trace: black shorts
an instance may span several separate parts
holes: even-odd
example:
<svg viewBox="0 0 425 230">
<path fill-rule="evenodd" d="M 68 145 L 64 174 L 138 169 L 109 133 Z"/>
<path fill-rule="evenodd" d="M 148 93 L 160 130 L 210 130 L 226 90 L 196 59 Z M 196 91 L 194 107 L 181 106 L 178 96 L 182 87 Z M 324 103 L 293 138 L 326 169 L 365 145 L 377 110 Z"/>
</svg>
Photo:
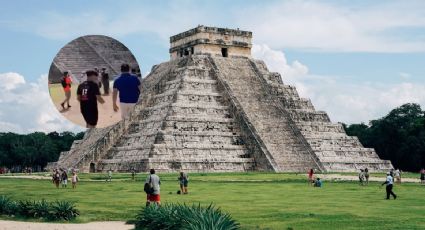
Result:
<svg viewBox="0 0 425 230">
<path fill-rule="evenodd" d="M 92 126 L 96 126 L 98 121 L 98 112 L 97 107 L 93 108 L 94 107 L 81 107 L 81 112 L 87 124 Z"/>
</svg>

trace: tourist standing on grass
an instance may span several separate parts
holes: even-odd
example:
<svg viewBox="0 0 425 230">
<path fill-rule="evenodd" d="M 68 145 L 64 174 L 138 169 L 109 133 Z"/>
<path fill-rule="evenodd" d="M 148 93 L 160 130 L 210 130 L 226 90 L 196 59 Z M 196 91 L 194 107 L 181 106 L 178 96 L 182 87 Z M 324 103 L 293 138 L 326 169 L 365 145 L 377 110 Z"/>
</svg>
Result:
<svg viewBox="0 0 425 230">
<path fill-rule="evenodd" d="M 62 188 L 66 188 L 67 186 L 68 176 L 66 170 L 64 169 L 62 173 Z"/>
<path fill-rule="evenodd" d="M 86 72 L 87 77 L 87 81 L 84 82 L 78 86 L 77 93 L 77 99 L 80 103 L 80 109 L 86 123 L 86 128 L 95 128 L 97 124 L 98 120 L 98 111 L 97 102 L 104 104 L 103 103 L 105 102 L 100 95 L 100 90 L 96 82 L 98 76 L 96 71 L 90 70 Z"/>
<path fill-rule="evenodd" d="M 368 168 L 365 168 L 364 173 L 365 178 L 367 186 L 369 183 L 369 173 Z"/>
<path fill-rule="evenodd" d="M 365 177 L 364 170 L 362 169 L 360 169 L 359 177 L 359 181 L 360 185 L 364 185 L 365 183 Z"/>
<path fill-rule="evenodd" d="M 60 173 L 58 169 L 55 169 L 53 172 L 53 177 L 52 177 L 54 185 L 55 183 L 56 188 L 59 188 L 59 186 L 61 178 Z"/>
<path fill-rule="evenodd" d="M 313 177 L 314 175 L 314 170 L 311 168 L 308 172 L 308 179 L 310 184 L 312 184 L 314 181 Z"/>
<path fill-rule="evenodd" d="M 131 170 L 132 181 L 136 180 L 135 179 L 135 174 L 136 174 L 134 169 Z"/>
<path fill-rule="evenodd" d="M 151 169 L 150 171 L 150 175 L 146 178 L 145 183 L 146 184 L 150 184 L 148 185 L 152 188 L 152 192 L 151 193 L 147 193 L 147 199 L 146 206 L 148 206 L 152 203 L 154 203 L 160 206 L 160 184 L 161 184 L 159 176 L 156 175 L 154 169 Z"/>
<path fill-rule="evenodd" d="M 111 182 L 112 178 L 112 172 L 110 168 L 108 171 L 108 176 L 106 181 L 107 181 Z"/>
<path fill-rule="evenodd" d="M 71 181 L 72 183 L 72 188 L 75 189 L 77 185 L 77 183 L 79 180 L 79 179 L 76 172 L 74 170 Z"/>
<path fill-rule="evenodd" d="M 382 185 L 386 184 L 386 199 L 388 200 L 390 199 L 390 195 L 392 195 L 395 200 L 397 198 L 396 194 L 392 191 L 393 187 L 393 177 L 392 177 L 390 172 L 388 172 L 387 174 L 386 181 L 380 186 L 384 186 Z"/>
<path fill-rule="evenodd" d="M 63 74 L 63 78 L 61 80 L 61 84 L 63 88 L 65 96 L 65 98 L 63 102 L 61 104 L 62 109 L 65 110 L 65 102 L 67 105 L 68 110 L 71 106 L 69 102 L 70 102 L 71 94 L 71 88 L 72 80 L 70 75 L 66 70 Z"/>
<path fill-rule="evenodd" d="M 188 175 L 186 173 L 182 172 L 180 172 L 180 175 L 178 179 L 180 183 L 180 188 L 181 194 L 188 194 Z"/>
<path fill-rule="evenodd" d="M 420 171 L 420 176 L 421 184 L 425 184 L 425 170 L 423 167 Z"/>
<path fill-rule="evenodd" d="M 401 184 L 401 173 L 399 169 L 396 169 L 394 173 L 394 176 L 397 184 Z"/>
<path fill-rule="evenodd" d="M 121 75 L 117 78 L 115 80 L 113 84 L 113 109 L 116 113 L 116 111 L 121 110 L 121 118 L 123 119 L 128 118 L 129 115 L 138 101 L 139 96 L 141 91 L 141 83 L 138 77 L 134 75 L 130 74 L 130 66 L 127 64 L 123 64 L 121 67 Z M 117 102 L 117 98 L 119 92 L 120 107 L 118 107 Z"/>
</svg>

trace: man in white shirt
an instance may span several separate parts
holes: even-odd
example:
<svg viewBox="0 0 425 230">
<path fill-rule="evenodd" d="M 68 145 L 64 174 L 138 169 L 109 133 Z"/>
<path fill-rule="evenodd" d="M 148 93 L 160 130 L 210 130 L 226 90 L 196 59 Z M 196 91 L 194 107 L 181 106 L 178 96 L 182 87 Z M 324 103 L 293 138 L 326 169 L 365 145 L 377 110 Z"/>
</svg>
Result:
<svg viewBox="0 0 425 230">
<path fill-rule="evenodd" d="M 390 195 L 392 195 L 395 200 L 397 198 L 396 194 L 392 191 L 393 185 L 393 178 L 390 174 L 390 172 L 388 172 L 387 174 L 386 181 L 380 186 L 384 186 L 382 185 L 386 184 L 386 192 L 387 196 L 386 199 L 388 200 L 390 199 Z"/>
</svg>

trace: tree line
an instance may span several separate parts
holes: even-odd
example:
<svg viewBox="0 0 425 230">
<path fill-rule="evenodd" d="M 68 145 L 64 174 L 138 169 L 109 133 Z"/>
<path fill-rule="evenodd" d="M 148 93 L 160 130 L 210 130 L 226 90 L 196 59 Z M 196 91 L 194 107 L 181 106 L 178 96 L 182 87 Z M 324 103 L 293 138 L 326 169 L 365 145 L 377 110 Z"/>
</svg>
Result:
<svg viewBox="0 0 425 230">
<path fill-rule="evenodd" d="M 347 125 L 343 124 L 344 128 L 348 135 L 358 137 L 360 141 L 365 147 L 374 148 L 381 159 L 391 160 L 394 167 L 406 171 L 411 171 L 416 172 L 425 166 L 425 113 L 418 104 L 408 103 L 392 110 L 385 116 L 379 119 L 370 121 L 367 125 L 363 123 Z M 0 167 L 5 167 L 19 171 L 23 168 L 30 167 L 34 170 L 39 170 L 44 168 L 48 162 L 54 162 L 58 160 L 59 156 L 62 151 L 68 151 L 74 140 L 82 139 L 84 134 L 83 132 L 75 134 L 71 132 L 63 132 L 61 133 L 53 132 L 46 134 L 41 132 L 37 132 L 28 134 L 18 134 L 10 133 L 0 133 Z"/>
<path fill-rule="evenodd" d="M 407 103 L 390 111 L 387 115 L 379 119 L 370 121 L 368 125 L 363 123 L 359 124 L 343 125 L 348 135 L 353 136 L 357 136 L 362 144 L 366 147 L 374 148 L 381 159 L 391 160 L 394 167 L 406 171 L 416 172 L 425 167 L 425 113 L 418 104 L 411 103 Z"/>
<path fill-rule="evenodd" d="M 5 167 L 14 171 L 20 171 L 24 168 L 29 167 L 36 171 L 43 169 L 47 164 L 49 162 L 57 161 L 61 152 L 69 150 L 74 140 L 82 139 L 84 134 L 83 132 L 75 134 L 71 132 L 61 132 L 63 133 L 53 132 L 46 134 L 42 132 L 36 132 L 28 134 L 17 134 L 8 132 L 10 133 L 0 133 L 0 167 Z"/>
</svg>

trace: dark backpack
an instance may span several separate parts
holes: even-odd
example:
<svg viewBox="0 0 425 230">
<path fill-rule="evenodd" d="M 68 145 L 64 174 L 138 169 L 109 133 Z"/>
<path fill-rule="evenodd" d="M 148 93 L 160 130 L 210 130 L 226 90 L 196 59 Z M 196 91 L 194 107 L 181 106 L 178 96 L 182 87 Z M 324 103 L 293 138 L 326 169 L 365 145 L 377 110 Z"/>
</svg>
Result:
<svg viewBox="0 0 425 230">
<path fill-rule="evenodd" d="M 150 175 L 149 183 L 145 183 L 144 188 L 144 192 L 145 190 L 146 194 L 152 194 L 154 193 L 154 189 L 151 183 L 151 177 Z"/>
<path fill-rule="evenodd" d="M 61 80 L 61 84 L 63 88 L 66 88 L 67 84 L 66 82 L 66 78 L 64 76 Z"/>
</svg>

